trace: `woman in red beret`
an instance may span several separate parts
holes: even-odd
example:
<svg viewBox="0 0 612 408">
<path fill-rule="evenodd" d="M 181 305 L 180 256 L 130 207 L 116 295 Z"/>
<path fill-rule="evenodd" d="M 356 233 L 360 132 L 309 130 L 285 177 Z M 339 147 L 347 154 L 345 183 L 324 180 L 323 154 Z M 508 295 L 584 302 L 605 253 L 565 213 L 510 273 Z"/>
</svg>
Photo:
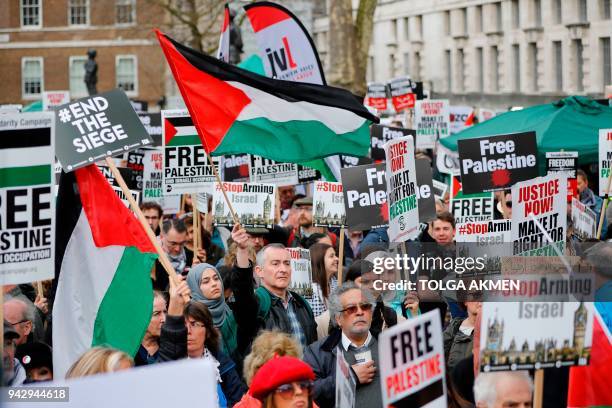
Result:
<svg viewBox="0 0 612 408">
<path fill-rule="evenodd" d="M 314 374 L 310 366 L 295 357 L 285 356 L 273 358 L 264 364 L 257 372 L 253 378 L 249 392 L 252 396 L 263 402 L 263 408 L 313 408 L 313 403 L 311 394 L 312 386 L 312 382 L 315 378 Z"/>
</svg>

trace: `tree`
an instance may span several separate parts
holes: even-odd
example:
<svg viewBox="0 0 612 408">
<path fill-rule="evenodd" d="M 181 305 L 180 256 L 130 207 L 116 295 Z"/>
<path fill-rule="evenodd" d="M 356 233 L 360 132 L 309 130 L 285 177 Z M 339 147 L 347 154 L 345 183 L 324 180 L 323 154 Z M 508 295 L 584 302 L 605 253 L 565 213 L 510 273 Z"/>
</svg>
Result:
<svg viewBox="0 0 612 408">
<path fill-rule="evenodd" d="M 330 66 L 327 77 L 330 84 L 348 89 L 359 95 L 366 95 L 366 75 L 370 44 L 373 30 L 374 15 L 378 0 L 360 0 L 354 18 L 353 13 L 352 0 L 330 0 L 329 29 L 329 49 L 334 51 L 330 53 Z"/>
<path fill-rule="evenodd" d="M 169 30 L 174 38 L 180 42 L 188 44 L 192 48 L 207 54 L 214 54 L 217 49 L 225 2 L 217 0 L 146 0 L 150 3 L 156 5 L 166 12 L 168 16 L 164 29 Z"/>
</svg>

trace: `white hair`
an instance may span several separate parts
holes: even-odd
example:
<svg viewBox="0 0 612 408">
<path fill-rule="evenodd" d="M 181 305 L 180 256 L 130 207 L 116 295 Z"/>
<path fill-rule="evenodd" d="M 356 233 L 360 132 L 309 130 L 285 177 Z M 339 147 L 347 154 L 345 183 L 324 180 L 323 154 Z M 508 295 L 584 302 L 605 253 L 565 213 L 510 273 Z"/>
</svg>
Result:
<svg viewBox="0 0 612 408">
<path fill-rule="evenodd" d="M 533 382 L 527 371 L 508 371 L 504 372 L 495 372 L 479 373 L 475 380 L 473 388 L 475 404 L 484 403 L 486 407 L 493 407 L 497 397 L 497 384 L 502 378 L 510 376 L 510 377 L 514 377 L 519 380 L 524 380 L 529 386 L 531 392 L 533 392 Z"/>
</svg>

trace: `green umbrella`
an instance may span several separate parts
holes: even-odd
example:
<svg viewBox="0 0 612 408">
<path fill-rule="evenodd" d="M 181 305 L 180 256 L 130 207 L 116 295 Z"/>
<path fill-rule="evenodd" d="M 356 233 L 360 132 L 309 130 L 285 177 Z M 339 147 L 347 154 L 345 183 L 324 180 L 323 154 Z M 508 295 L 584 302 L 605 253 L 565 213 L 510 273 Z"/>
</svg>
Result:
<svg viewBox="0 0 612 408">
<path fill-rule="evenodd" d="M 21 109 L 22 112 L 35 112 L 42 111 L 43 109 L 43 105 L 41 100 L 37 101 L 36 101 L 26 106 Z"/>
<path fill-rule="evenodd" d="M 582 165 L 598 161 L 598 139 L 599 129 L 606 128 L 612 128 L 612 107 L 603 105 L 589 98 L 580 96 L 570 96 L 554 103 L 535 106 L 516 111 L 507 112 L 448 137 L 440 140 L 441 144 L 452 150 L 457 150 L 457 141 L 461 140 L 501 134 L 515 133 L 527 131 L 536 131 L 536 136 L 541 170 L 543 170 L 545 153 L 553 151 L 577 151 L 579 155 L 579 163 Z"/>
</svg>

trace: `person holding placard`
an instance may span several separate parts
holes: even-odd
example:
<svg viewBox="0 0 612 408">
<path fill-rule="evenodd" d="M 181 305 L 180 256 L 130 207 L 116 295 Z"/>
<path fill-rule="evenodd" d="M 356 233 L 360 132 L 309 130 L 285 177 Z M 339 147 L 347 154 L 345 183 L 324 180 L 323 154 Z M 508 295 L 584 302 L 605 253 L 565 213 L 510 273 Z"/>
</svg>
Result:
<svg viewBox="0 0 612 408">
<path fill-rule="evenodd" d="M 313 368 L 316 378 L 313 390 L 313 396 L 316 402 L 321 408 L 334 406 L 336 375 L 335 371 L 336 363 L 336 352 L 341 351 L 354 374 L 357 382 L 355 407 L 382 407 L 382 400 L 379 371 L 377 367 L 378 361 L 378 345 L 377 341 L 370 332 L 374 299 L 368 291 L 363 291 L 352 282 L 346 282 L 331 295 L 329 303 L 331 315 L 340 329 L 329 336 L 312 344 L 305 349 L 303 360 Z"/>
</svg>

